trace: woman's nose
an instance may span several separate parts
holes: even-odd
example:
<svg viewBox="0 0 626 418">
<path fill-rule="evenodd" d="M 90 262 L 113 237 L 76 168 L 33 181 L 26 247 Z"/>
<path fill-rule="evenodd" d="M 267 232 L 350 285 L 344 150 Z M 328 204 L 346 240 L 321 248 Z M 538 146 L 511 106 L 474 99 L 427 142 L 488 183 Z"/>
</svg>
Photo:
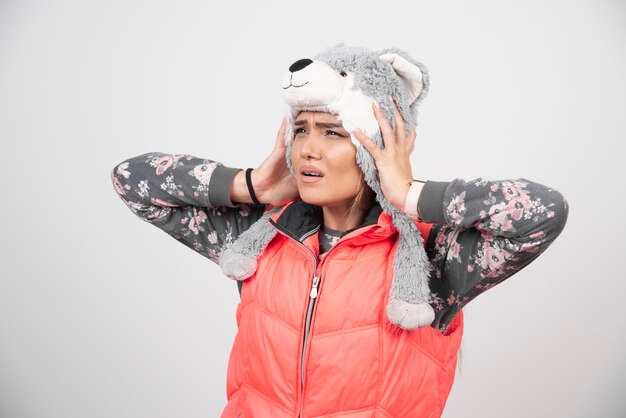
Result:
<svg viewBox="0 0 626 418">
<path fill-rule="evenodd" d="M 303 69 L 309 65 L 313 62 L 311 59 L 305 58 L 307 59 L 301 59 L 295 62 L 289 67 L 289 71 L 293 73 L 302 69 Z"/>
<path fill-rule="evenodd" d="M 321 144 L 319 138 L 315 135 L 309 135 L 302 143 L 300 150 L 300 156 L 305 159 L 319 159 L 321 155 L 320 148 Z"/>
</svg>

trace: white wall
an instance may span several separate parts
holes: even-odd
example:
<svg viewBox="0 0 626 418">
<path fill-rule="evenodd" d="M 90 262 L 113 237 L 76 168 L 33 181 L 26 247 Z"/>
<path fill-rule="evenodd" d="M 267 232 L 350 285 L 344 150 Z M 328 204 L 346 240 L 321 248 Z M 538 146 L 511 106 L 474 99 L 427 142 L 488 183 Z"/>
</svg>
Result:
<svg viewBox="0 0 626 418">
<path fill-rule="evenodd" d="M 280 78 L 294 60 L 312 55 L 340 41 L 374 49 L 397 46 L 429 66 L 432 86 L 422 107 L 413 170 L 418 179 L 528 178 L 561 191 L 571 204 L 568 225 L 556 242 L 535 263 L 467 305 L 463 360 L 443 417 L 617 417 L 626 414 L 626 402 L 621 392 L 626 382 L 624 299 L 624 146 L 624 99 L 626 91 L 626 7 L 622 1 L 413 1 L 409 2 L 331 1 L 214 2 L 202 1 L 5 1 L 0 1 L 0 143 L 1 149 L 0 416 L 10 418 L 101 418 L 218 417 L 225 403 L 225 372 L 235 328 L 234 312 L 238 299 L 236 286 L 211 262 L 134 216 L 116 196 L 108 175 L 115 164 L 148 151 L 187 153 L 242 167 L 256 166 L 271 149 L 281 118 Z"/>
</svg>

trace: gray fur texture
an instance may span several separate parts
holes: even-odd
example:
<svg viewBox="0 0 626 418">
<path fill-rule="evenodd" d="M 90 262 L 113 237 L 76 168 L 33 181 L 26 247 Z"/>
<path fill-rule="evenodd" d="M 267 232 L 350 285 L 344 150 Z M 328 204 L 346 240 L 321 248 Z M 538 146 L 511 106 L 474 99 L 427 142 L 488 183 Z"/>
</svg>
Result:
<svg viewBox="0 0 626 418">
<path fill-rule="evenodd" d="M 281 207 L 276 207 L 268 211 L 247 230 L 238 237 L 238 239 L 220 253 L 219 264 L 223 273 L 229 278 L 237 280 L 244 280 L 253 275 L 256 270 L 257 265 L 256 261 L 263 250 L 275 236 L 277 232 L 275 228 L 270 224 L 269 219 L 271 216 L 280 211 Z"/>
</svg>

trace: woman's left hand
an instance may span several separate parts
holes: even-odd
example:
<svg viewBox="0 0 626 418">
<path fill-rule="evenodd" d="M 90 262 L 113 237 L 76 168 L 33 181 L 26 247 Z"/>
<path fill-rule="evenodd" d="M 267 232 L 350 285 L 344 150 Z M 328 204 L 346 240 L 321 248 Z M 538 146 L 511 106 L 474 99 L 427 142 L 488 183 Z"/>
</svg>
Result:
<svg viewBox="0 0 626 418">
<path fill-rule="evenodd" d="M 384 150 L 375 144 L 372 140 L 359 130 L 352 132 L 356 138 L 370 153 L 374 159 L 377 167 L 383 194 L 396 207 L 403 211 L 405 201 L 413 176 L 409 157 L 416 137 L 415 127 L 407 137 L 405 124 L 394 102 L 394 115 L 395 133 L 381 109 L 374 102 L 373 107 L 375 116 L 378 122 L 384 145 Z"/>
</svg>

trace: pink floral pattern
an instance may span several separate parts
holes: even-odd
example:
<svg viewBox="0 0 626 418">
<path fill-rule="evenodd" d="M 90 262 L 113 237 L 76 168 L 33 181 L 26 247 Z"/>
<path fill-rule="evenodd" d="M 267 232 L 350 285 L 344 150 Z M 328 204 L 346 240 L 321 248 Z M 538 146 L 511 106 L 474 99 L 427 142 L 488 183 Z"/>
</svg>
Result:
<svg viewBox="0 0 626 418">
<path fill-rule="evenodd" d="M 180 242 L 216 263 L 221 253 L 226 246 L 231 243 L 255 221 L 261 217 L 265 207 L 241 204 L 234 207 L 210 206 L 208 199 L 208 192 L 212 174 L 220 163 L 183 154 L 169 155 L 158 153 L 148 153 L 125 161 L 116 166 L 111 173 L 114 189 L 131 211 L 145 221 L 153 224 Z"/>
<path fill-rule="evenodd" d="M 480 178 L 467 182 L 457 178 L 448 185 L 443 202 L 445 222 L 433 224 L 427 250 L 434 269 L 430 283 L 432 293 L 431 303 L 436 313 L 434 325 L 444 331 L 459 310 L 481 293 L 502 282 L 527 265 L 542 253 L 556 238 L 565 226 L 568 214 L 568 203 L 559 192 L 535 182 L 524 179 L 495 181 Z"/>
</svg>

